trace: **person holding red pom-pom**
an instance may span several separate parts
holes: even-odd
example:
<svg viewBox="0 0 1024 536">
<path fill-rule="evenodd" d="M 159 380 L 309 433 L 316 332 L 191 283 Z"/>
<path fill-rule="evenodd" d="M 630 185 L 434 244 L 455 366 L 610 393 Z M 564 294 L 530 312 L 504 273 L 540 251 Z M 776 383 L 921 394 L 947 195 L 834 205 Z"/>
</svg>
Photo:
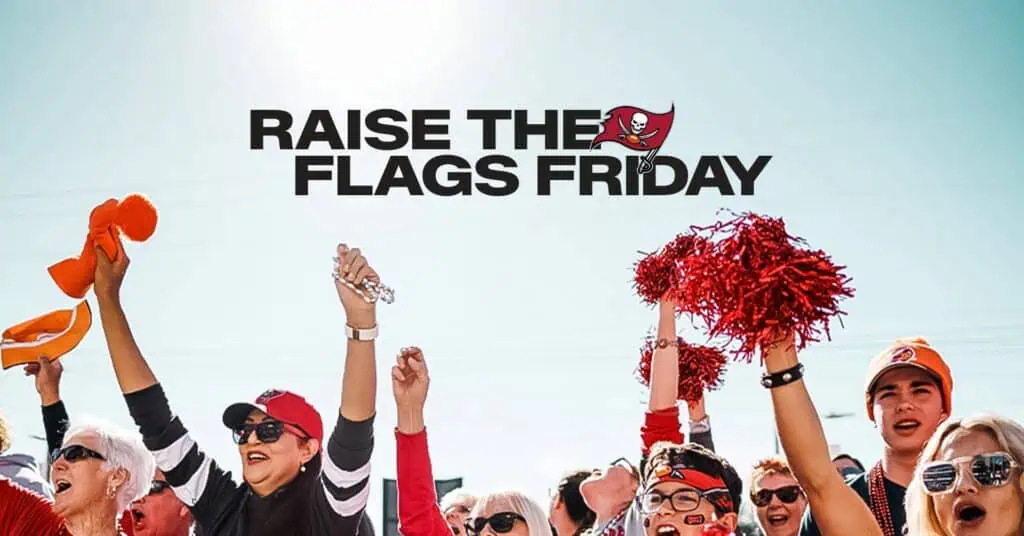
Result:
<svg viewBox="0 0 1024 536">
<path fill-rule="evenodd" d="M 644 461 L 653 445 L 658 442 L 681 443 L 685 440 L 680 424 L 677 402 L 679 395 L 679 366 L 676 329 L 676 304 L 667 294 L 659 301 L 657 337 L 650 363 L 650 383 L 649 404 L 641 430 L 642 454 L 640 469 L 626 458 L 618 459 L 580 484 L 580 491 L 587 505 L 596 513 L 595 535 L 620 536 L 625 533 L 644 529 L 632 526 L 636 513 L 629 507 L 634 503 Z M 710 427 L 704 410 L 703 397 L 691 407 L 691 441 L 704 445 L 713 450 Z"/>
</svg>

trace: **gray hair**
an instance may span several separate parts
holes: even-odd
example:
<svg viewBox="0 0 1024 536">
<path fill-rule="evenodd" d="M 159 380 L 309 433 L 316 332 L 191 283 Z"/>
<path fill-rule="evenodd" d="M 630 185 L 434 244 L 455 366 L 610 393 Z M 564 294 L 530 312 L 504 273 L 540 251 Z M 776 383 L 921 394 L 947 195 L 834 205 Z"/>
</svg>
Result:
<svg viewBox="0 0 1024 536">
<path fill-rule="evenodd" d="M 154 458 L 144 444 L 139 434 L 126 430 L 104 421 L 92 418 L 78 420 L 64 436 L 65 445 L 77 435 L 88 434 L 96 435 L 100 441 L 99 451 L 107 458 L 103 466 L 105 470 L 124 469 L 130 475 L 125 483 L 118 491 L 116 498 L 118 512 L 122 512 L 133 502 L 145 496 L 148 492 L 156 467 Z"/>
<path fill-rule="evenodd" d="M 505 511 L 510 511 L 522 515 L 526 522 L 529 532 L 529 536 L 552 536 L 551 526 L 544 510 L 534 501 L 524 494 L 513 491 L 504 491 L 479 496 L 469 517 L 475 517 L 492 508 L 499 508 Z"/>
</svg>

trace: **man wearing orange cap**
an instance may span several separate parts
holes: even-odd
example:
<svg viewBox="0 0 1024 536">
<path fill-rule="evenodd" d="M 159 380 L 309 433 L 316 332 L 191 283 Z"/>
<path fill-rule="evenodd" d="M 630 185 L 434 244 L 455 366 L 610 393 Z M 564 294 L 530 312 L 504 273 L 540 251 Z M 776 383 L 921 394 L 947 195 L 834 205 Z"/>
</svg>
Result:
<svg viewBox="0 0 1024 536">
<path fill-rule="evenodd" d="M 952 378 L 949 367 L 940 355 L 923 338 L 899 340 L 875 357 L 869 365 L 865 390 L 867 413 L 878 429 L 885 445 L 883 457 L 868 471 L 846 481 L 869 506 L 885 536 L 901 535 L 906 521 L 904 502 L 906 487 L 912 479 L 921 450 L 937 428 L 951 414 Z M 821 536 L 809 508 L 803 520 L 800 536 Z"/>
</svg>

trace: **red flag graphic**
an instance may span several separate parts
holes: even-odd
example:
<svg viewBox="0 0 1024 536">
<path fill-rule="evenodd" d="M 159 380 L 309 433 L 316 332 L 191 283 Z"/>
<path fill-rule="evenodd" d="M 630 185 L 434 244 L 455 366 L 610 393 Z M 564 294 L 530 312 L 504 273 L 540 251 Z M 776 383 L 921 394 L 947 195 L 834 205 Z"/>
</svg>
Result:
<svg viewBox="0 0 1024 536">
<path fill-rule="evenodd" d="M 674 120 L 674 104 L 668 112 L 659 114 L 641 108 L 630 106 L 620 106 L 609 110 L 601 124 L 602 130 L 592 141 L 591 150 L 604 142 L 614 142 L 636 151 L 657 151 L 664 143 L 668 135 Z"/>
</svg>

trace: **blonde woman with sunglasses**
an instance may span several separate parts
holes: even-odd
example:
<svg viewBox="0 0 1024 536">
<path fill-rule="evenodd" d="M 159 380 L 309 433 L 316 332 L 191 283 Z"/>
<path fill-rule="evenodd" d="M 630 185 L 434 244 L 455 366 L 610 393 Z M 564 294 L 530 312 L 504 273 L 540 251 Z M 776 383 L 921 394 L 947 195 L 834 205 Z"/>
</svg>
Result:
<svg viewBox="0 0 1024 536">
<path fill-rule="evenodd" d="M 938 428 L 923 449 L 920 463 L 908 488 L 906 502 L 909 536 L 1016 536 L 1024 534 L 1024 478 L 1021 467 L 1024 456 L 1024 428 L 1016 421 L 993 415 L 980 415 L 964 419 L 949 419 Z"/>
</svg>

